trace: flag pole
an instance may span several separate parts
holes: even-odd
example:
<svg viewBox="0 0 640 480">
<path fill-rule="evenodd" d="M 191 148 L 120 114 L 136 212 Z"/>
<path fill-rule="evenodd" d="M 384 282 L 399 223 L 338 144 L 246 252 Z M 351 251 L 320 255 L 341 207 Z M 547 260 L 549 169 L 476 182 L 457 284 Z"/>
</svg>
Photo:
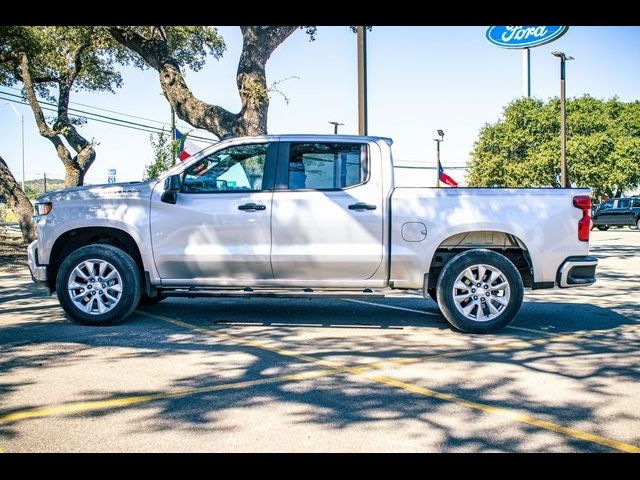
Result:
<svg viewBox="0 0 640 480">
<path fill-rule="evenodd" d="M 440 172 L 441 168 L 440 159 L 440 141 L 442 140 L 436 139 L 437 145 L 437 175 L 436 188 L 440 188 Z"/>
<path fill-rule="evenodd" d="M 433 140 L 437 143 L 437 175 L 436 188 L 440 188 L 440 173 L 441 169 L 440 156 L 440 143 L 443 141 L 444 133 L 442 129 L 438 129 L 437 134 L 441 137 Z"/>
</svg>

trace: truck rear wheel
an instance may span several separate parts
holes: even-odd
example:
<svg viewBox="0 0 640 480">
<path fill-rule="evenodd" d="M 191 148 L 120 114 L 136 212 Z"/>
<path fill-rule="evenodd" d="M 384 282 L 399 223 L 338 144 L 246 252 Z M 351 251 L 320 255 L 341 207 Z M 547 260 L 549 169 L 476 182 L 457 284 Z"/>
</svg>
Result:
<svg viewBox="0 0 640 480">
<path fill-rule="evenodd" d="M 111 245 L 96 244 L 82 247 L 70 254 L 62 263 L 57 273 L 56 290 L 61 305 L 68 316 L 78 323 L 98 326 L 115 324 L 127 318 L 138 305 L 141 294 L 141 276 L 135 261 L 124 251 Z"/>
<path fill-rule="evenodd" d="M 520 273 L 509 259 L 493 251 L 484 249 L 476 249 L 463 252 L 451 259 L 444 267 L 439 277 L 436 290 L 439 307 L 449 323 L 461 331 L 471 333 L 488 333 L 497 331 L 509 324 L 521 308 L 524 294 L 524 289 Z"/>
</svg>

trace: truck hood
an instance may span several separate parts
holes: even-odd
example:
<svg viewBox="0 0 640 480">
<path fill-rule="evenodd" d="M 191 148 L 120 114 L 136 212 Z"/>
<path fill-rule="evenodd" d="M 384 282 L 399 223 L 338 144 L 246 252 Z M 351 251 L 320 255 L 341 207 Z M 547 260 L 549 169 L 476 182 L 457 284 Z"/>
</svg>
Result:
<svg viewBox="0 0 640 480">
<path fill-rule="evenodd" d="M 51 192 L 48 192 L 38 197 L 37 202 L 55 202 L 72 200 L 79 201 L 77 200 L 99 201 L 103 199 L 108 199 L 110 200 L 119 199 L 148 197 L 158 180 L 154 179 L 146 182 L 127 182 L 108 184 L 84 186 L 72 187 Z"/>
</svg>

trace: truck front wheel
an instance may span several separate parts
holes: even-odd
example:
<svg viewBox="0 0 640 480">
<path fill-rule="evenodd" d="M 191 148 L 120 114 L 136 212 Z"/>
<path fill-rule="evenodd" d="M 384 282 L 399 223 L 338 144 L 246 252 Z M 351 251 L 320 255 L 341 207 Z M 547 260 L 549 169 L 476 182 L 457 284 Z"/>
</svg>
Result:
<svg viewBox="0 0 640 480">
<path fill-rule="evenodd" d="M 98 326 L 115 324 L 127 318 L 138 305 L 141 294 L 141 276 L 135 261 L 124 251 L 111 245 L 96 244 L 79 248 L 69 255 L 62 263 L 57 273 L 56 290 L 61 305 L 68 316 L 76 322 Z"/>
<path fill-rule="evenodd" d="M 522 279 L 518 271 L 511 261 L 502 255 L 486 249 L 476 249 L 463 252 L 452 258 L 444 267 L 439 277 L 436 292 L 440 309 L 449 323 L 461 331 L 471 333 L 488 333 L 497 331 L 509 324 L 521 308 L 524 292 Z"/>
</svg>

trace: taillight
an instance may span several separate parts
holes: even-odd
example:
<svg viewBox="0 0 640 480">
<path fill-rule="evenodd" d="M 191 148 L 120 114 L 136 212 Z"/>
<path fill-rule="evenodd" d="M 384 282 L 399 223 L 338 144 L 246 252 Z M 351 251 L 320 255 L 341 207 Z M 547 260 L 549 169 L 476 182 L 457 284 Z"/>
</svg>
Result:
<svg viewBox="0 0 640 480">
<path fill-rule="evenodd" d="M 580 241 L 589 241 L 590 230 L 591 224 L 591 218 L 590 214 L 591 210 L 591 197 L 584 195 L 573 197 L 573 206 L 582 210 L 582 218 L 578 222 L 578 237 Z"/>
</svg>

